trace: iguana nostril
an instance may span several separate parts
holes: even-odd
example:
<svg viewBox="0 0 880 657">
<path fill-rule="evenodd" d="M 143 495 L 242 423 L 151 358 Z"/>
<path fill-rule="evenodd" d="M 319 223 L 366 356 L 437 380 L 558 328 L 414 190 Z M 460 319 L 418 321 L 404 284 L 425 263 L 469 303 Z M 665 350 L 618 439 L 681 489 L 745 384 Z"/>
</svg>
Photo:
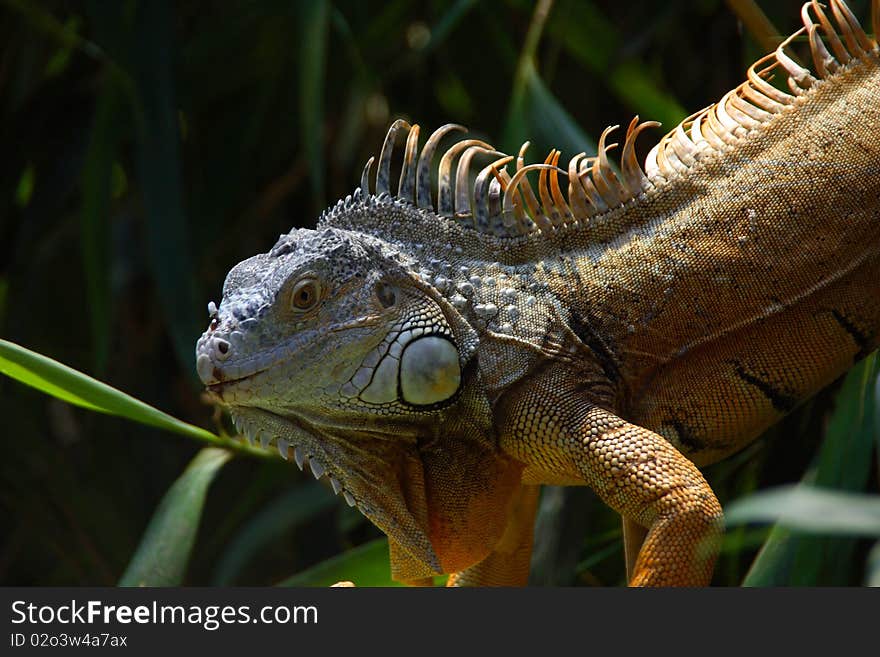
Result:
<svg viewBox="0 0 880 657">
<path fill-rule="evenodd" d="M 214 342 L 215 357 L 219 359 L 225 359 L 229 354 L 230 345 L 227 341 L 220 339 L 215 339 Z"/>
</svg>

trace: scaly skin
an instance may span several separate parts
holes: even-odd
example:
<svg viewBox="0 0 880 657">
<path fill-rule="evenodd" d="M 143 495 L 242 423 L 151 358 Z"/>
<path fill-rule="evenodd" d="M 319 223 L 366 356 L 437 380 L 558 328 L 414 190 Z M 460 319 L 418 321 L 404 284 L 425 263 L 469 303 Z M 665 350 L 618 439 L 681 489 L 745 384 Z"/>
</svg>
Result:
<svg viewBox="0 0 880 657">
<path fill-rule="evenodd" d="M 394 578 L 419 585 L 435 574 L 451 573 L 451 585 L 525 584 L 539 484 L 589 485 L 628 521 L 629 547 L 639 548 L 638 526 L 648 530 L 632 568 L 631 585 L 707 585 L 721 534 L 721 507 L 698 468 L 734 452 L 877 346 L 880 323 L 880 52 L 838 0 L 827 10 L 812 2 L 803 11 L 813 62 L 809 71 L 786 56 L 786 45 L 751 69 L 748 82 L 665 137 L 640 168 L 631 147 L 643 124 L 634 121 L 626 135 L 619 174 L 608 165 L 604 134 L 597 159 L 572 158 L 567 195 L 559 188 L 558 152 L 539 165 L 516 164 L 479 141 L 451 147 L 440 162 L 434 199 L 428 169 L 438 141 L 455 127 L 441 128 L 418 152 L 418 127 L 396 122 L 388 133 L 372 194 L 368 165 L 359 190 L 323 215 L 317 231 L 299 230 L 282 237 L 271 251 L 240 263 L 229 273 L 219 309 L 211 305 L 212 323 L 197 345 L 197 370 L 208 388 L 230 410 L 240 431 L 322 476 L 389 536 Z M 389 167 L 397 134 L 408 131 L 400 179 L 392 195 Z M 470 184 L 468 174 L 474 157 L 498 159 Z M 765 82 L 772 73 L 788 78 L 790 94 Z M 537 194 L 524 176 L 539 170 Z M 880 22 L 880 0 L 873 0 L 874 29 Z"/>
</svg>

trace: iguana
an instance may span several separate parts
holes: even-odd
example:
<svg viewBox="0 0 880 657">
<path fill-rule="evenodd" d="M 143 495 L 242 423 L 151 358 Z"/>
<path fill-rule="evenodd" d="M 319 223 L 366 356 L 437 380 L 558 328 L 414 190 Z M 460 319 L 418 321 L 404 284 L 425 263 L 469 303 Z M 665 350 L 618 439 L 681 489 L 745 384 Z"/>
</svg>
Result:
<svg viewBox="0 0 880 657">
<path fill-rule="evenodd" d="M 534 165 L 501 153 L 479 139 L 462 139 L 441 152 L 439 142 L 462 127 L 443 125 L 419 148 L 419 127 L 397 120 L 386 134 L 373 184 L 371 157 L 356 191 L 322 214 L 316 230 L 292 230 L 268 251 L 236 265 L 226 277 L 221 305 L 209 304 L 210 325 L 196 345 L 198 374 L 216 399 L 228 408 L 240 432 L 323 478 L 389 536 L 393 578 L 413 584 L 446 572 L 452 585 L 524 584 L 527 577 L 540 484 L 588 485 L 623 517 L 634 585 L 708 585 L 722 529 L 722 508 L 698 468 L 734 453 L 877 346 L 880 324 L 880 52 L 842 0 L 802 7 L 804 28 L 750 68 L 745 82 L 668 133 L 639 166 L 633 142 L 653 122 L 630 122 L 616 171 L 609 159 L 611 127 L 600 136 L 597 156 L 576 155 L 561 169 L 558 150 Z M 803 33 L 810 61 L 799 64 L 789 48 Z M 396 139 L 406 133 L 399 176 L 391 176 Z M 880 33 L 880 0 L 872 0 L 873 30 Z M 781 76 L 787 90 L 770 83 Z"/>
</svg>

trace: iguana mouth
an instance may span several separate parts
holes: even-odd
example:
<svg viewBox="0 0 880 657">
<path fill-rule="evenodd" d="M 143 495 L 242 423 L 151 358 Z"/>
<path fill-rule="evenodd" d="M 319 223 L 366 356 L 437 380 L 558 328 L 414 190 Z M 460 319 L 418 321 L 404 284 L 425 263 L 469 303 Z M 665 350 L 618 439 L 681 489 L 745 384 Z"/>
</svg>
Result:
<svg viewBox="0 0 880 657">
<path fill-rule="evenodd" d="M 306 472 L 306 466 L 317 480 L 326 480 L 336 495 L 342 495 L 350 507 L 357 506 L 357 502 L 352 493 L 344 488 L 338 477 L 331 472 L 305 445 L 297 445 L 262 428 L 266 424 L 250 420 L 245 415 L 232 410 L 233 421 L 240 434 L 253 446 L 259 445 L 263 450 L 270 450 L 273 445 L 281 457 L 288 461 L 292 460 L 300 470 Z M 248 412 L 255 412 L 271 416 L 276 424 L 283 423 L 295 428 L 294 433 L 305 434 L 314 438 L 308 430 L 300 424 L 285 416 L 261 409 L 248 409 Z M 207 387 L 212 393 L 217 394 L 213 389 L 222 387 L 228 383 L 233 383 L 241 379 Z"/>
<path fill-rule="evenodd" d="M 216 397 L 219 402 L 225 402 L 222 395 L 225 388 L 245 382 L 256 377 L 270 368 L 267 368 L 251 372 L 245 375 L 232 378 L 222 378 L 223 371 L 215 366 L 214 371 L 214 378 L 218 379 L 217 383 L 206 385 L 206 389 Z"/>
</svg>

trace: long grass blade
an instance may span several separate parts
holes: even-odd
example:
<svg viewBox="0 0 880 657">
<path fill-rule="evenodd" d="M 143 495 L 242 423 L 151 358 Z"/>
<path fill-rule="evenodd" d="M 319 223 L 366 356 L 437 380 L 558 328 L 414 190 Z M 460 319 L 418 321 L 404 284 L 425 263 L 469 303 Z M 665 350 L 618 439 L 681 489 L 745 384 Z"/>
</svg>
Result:
<svg viewBox="0 0 880 657">
<path fill-rule="evenodd" d="M 647 119 L 659 121 L 670 128 L 686 117 L 688 113 L 676 99 L 657 84 L 645 66 L 639 61 L 619 57 L 625 39 L 613 22 L 606 18 L 593 1 L 572 2 L 561 5 L 548 21 L 547 30 L 551 38 L 561 45 L 565 52 L 581 66 L 599 76 L 610 88 L 611 93 L 630 108 L 633 112 Z"/>
<path fill-rule="evenodd" d="M 109 351 L 111 289 L 110 282 L 110 227 L 109 216 L 113 168 L 119 130 L 124 112 L 123 97 L 113 77 L 108 77 L 99 96 L 93 121 L 90 140 L 82 172 L 82 184 L 81 235 L 88 301 L 88 309 L 91 327 L 95 372 L 102 373 L 106 367 Z"/>
<path fill-rule="evenodd" d="M 339 499 L 333 496 L 324 485 L 314 482 L 310 482 L 281 496 L 260 510 L 244 524 L 228 543 L 218 562 L 213 579 L 213 585 L 226 586 L 233 584 L 239 574 L 251 561 L 259 556 L 261 550 L 285 533 L 303 525 L 323 513 L 340 504 Z"/>
<path fill-rule="evenodd" d="M 837 396 L 836 408 L 829 421 L 823 445 L 812 466 L 802 479 L 801 484 L 852 492 L 863 491 L 869 479 L 877 418 L 876 401 L 874 393 L 878 371 L 878 357 L 874 353 L 863 361 L 848 374 Z M 780 525 L 774 527 L 743 581 L 746 586 L 812 585 L 845 583 L 853 578 L 856 565 L 853 559 L 855 544 L 854 539 L 844 537 L 810 536 L 794 534 L 788 526 Z M 826 534 L 834 533 L 834 518 L 826 517 L 829 530 Z M 738 504 L 734 504 L 729 508 L 735 511 Z"/>
<path fill-rule="evenodd" d="M 869 554 L 867 568 L 867 572 L 865 582 L 865 586 L 880 587 L 880 542 L 874 543 L 874 545 Z"/>
<path fill-rule="evenodd" d="M 162 309 L 167 321 L 177 357 L 195 380 L 195 372 L 192 363 L 193 339 L 202 323 L 197 312 L 204 304 L 196 293 L 194 269 L 187 219 L 183 207 L 179 137 L 178 105 L 175 94 L 172 52 L 168 45 L 174 41 L 173 26 L 174 14 L 169 0 L 154 0 L 138 5 L 137 27 L 130 54 L 133 59 L 140 100 L 138 133 L 136 158 L 146 220 L 149 261 Z"/>
<path fill-rule="evenodd" d="M 389 586 L 401 586 L 389 578 L 390 569 L 388 539 L 381 538 L 364 544 L 331 558 L 280 582 L 278 586 L 328 586 L 341 581 L 352 581 L 358 586 L 368 587 Z"/>
<path fill-rule="evenodd" d="M 588 136 L 545 85 L 537 70 L 536 55 L 553 4 L 552 0 L 542 0 L 535 7 L 530 25 L 518 61 L 511 98 L 502 137 L 503 147 L 514 153 L 524 141 L 529 140 L 533 142 L 540 157 L 551 147 L 559 148 L 564 152 L 572 154 L 582 151 L 593 151 L 596 143 Z"/>
<path fill-rule="evenodd" d="M 0 339 L 0 373 L 61 400 L 89 410 L 116 416 L 183 435 L 201 442 L 263 457 L 269 453 L 214 434 L 204 429 L 182 421 L 96 379 L 45 356 L 8 341 Z"/>
<path fill-rule="evenodd" d="M 726 0 L 727 4 L 764 52 L 770 52 L 776 49 L 782 40 L 781 31 L 774 26 L 755 0 Z"/>
<path fill-rule="evenodd" d="M 314 207 L 318 212 L 325 206 L 325 169 L 323 132 L 324 118 L 324 91 L 326 51 L 330 12 L 326 0 L 303 0 L 300 4 L 300 18 L 301 32 L 298 57 L 299 73 L 300 131 L 308 164 L 313 194 Z"/>
<path fill-rule="evenodd" d="M 195 541 L 208 488 L 221 468 L 232 457 L 229 451 L 213 448 L 202 449 L 164 496 L 153 516 L 142 538 L 139 546 L 119 582 L 119 586 L 176 586 L 182 583 Z"/>
<path fill-rule="evenodd" d="M 868 536 L 880 538 L 880 495 L 870 495 L 822 489 L 801 484 L 783 487 L 758 493 L 731 505 L 724 516 L 728 525 L 752 522 L 775 522 L 784 527 L 804 532 L 819 533 L 827 535 Z"/>
</svg>

